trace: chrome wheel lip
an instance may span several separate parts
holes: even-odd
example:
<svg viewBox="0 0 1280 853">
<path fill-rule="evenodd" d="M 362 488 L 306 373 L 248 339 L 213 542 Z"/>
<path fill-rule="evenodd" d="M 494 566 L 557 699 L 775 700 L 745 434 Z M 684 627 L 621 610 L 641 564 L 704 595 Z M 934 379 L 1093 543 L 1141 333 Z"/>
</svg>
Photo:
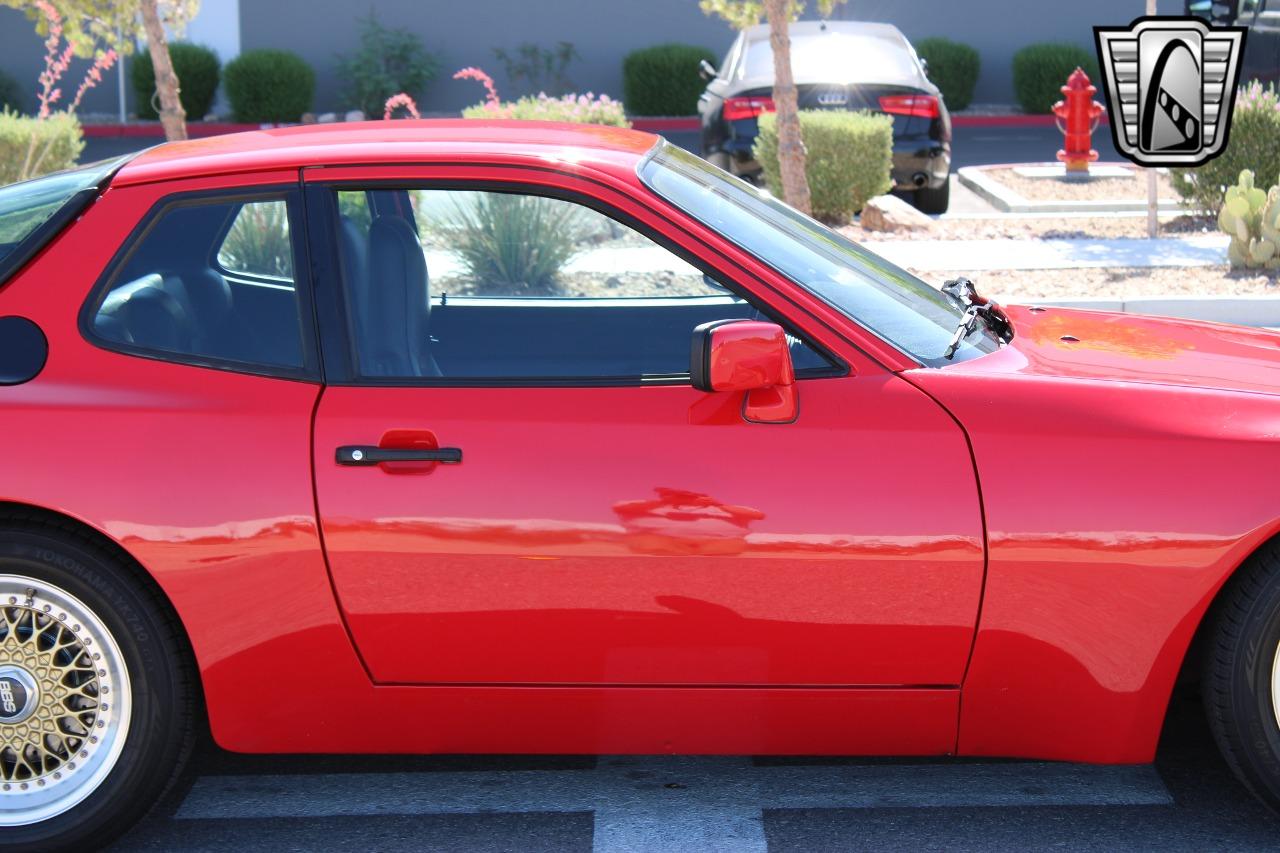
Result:
<svg viewBox="0 0 1280 853">
<path fill-rule="evenodd" d="M 1275 657 L 1273 661 L 1271 683 L 1271 692 L 1273 709 L 1276 719 L 1277 727 L 1280 728 L 1280 643 L 1278 643 Z"/>
<path fill-rule="evenodd" d="M 114 638 L 102 619 L 80 600 L 65 590 L 42 580 L 15 574 L 0 574 L 0 607 L 11 606 L 11 598 L 24 607 L 28 602 L 57 618 L 65 613 L 64 622 L 81 626 L 78 636 L 89 639 L 87 646 L 101 656 L 94 662 L 104 674 L 98 680 L 106 689 L 102 694 L 106 707 L 99 712 L 92 733 L 98 740 L 76 755 L 75 768 L 64 767 L 58 778 L 44 777 L 44 784 L 30 784 L 23 790 L 17 782 L 0 784 L 0 827 L 30 825 L 48 820 L 77 806 L 98 789 L 115 767 L 127 739 L 132 713 L 132 691 L 123 656 Z M 28 598 L 28 590 L 35 590 L 35 596 Z"/>
</svg>

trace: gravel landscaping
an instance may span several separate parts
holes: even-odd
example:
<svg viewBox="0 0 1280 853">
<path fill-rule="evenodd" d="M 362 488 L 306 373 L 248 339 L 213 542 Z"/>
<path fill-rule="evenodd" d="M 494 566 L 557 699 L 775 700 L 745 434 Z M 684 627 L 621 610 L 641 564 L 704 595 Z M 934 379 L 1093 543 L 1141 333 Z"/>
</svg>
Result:
<svg viewBox="0 0 1280 853">
<path fill-rule="evenodd" d="M 1032 178 L 1017 174 L 1013 168 L 984 168 L 981 173 L 1030 201 L 1124 201 L 1145 200 L 1147 196 L 1146 170 L 1130 169 L 1130 177 L 1092 177 L 1088 182 L 1077 182 L 1056 178 Z M 1157 173 L 1158 196 L 1162 199 L 1177 199 L 1176 195 L 1166 173 Z"/>
<path fill-rule="evenodd" d="M 1101 299 L 1124 299 L 1148 296 L 1280 296 L 1280 272 L 1234 271 L 1225 264 L 1217 267 L 1180 268 L 1105 268 L 1042 270 L 989 270 L 970 272 L 960 270 L 942 276 L 934 271 L 912 271 L 922 279 L 938 287 L 947 279 L 958 275 L 971 277 L 982 294 L 1001 302 L 1015 304 L 1041 300 L 1078 298 Z"/>
</svg>

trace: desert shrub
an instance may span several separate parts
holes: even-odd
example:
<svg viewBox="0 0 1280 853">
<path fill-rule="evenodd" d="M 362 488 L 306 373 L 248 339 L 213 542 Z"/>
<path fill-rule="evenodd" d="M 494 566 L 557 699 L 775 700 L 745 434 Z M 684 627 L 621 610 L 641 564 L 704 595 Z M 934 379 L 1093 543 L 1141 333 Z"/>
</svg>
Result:
<svg viewBox="0 0 1280 853">
<path fill-rule="evenodd" d="M 675 43 L 669 43 L 633 51 L 625 56 L 623 63 L 623 88 L 624 100 L 633 115 L 652 116 L 684 116 L 696 113 L 698 99 L 706 86 L 700 75 L 699 68 L 702 61 L 715 62 L 714 53 L 702 47 Z"/>
<path fill-rule="evenodd" d="M 847 222 L 870 198 L 891 190 L 892 146 L 892 120 L 891 116 L 859 112 L 845 112 L 822 110 L 802 110 L 799 114 L 801 133 L 806 150 L 806 175 L 810 186 L 813 217 L 830 222 Z M 771 192 L 781 198 L 782 191 L 778 160 L 778 137 L 775 113 L 761 115 L 754 153 L 763 168 L 764 178 Z"/>
<path fill-rule="evenodd" d="M 23 179 L 24 165 L 27 169 L 26 178 L 73 167 L 84 147 L 83 134 L 80 123 L 74 115 L 59 111 L 44 119 L 24 116 L 5 110 L 0 112 L 0 185 Z"/>
<path fill-rule="evenodd" d="M 476 293 L 498 294 L 555 293 L 558 288 L 556 277 L 560 270 L 581 248 L 590 230 L 590 223 L 581 207 L 561 200 L 526 195 L 480 192 L 458 196 L 451 210 L 437 226 L 447 237 L 447 245 L 461 260 Z"/>
<path fill-rule="evenodd" d="M 1049 113 L 1053 104 L 1062 98 L 1060 89 L 1077 66 L 1083 69 L 1093 83 L 1100 86 L 1100 80 L 1096 58 L 1093 52 L 1072 43 L 1037 43 L 1023 48 L 1014 54 L 1012 62 L 1013 83 L 1016 99 L 1025 113 Z"/>
<path fill-rule="evenodd" d="M 541 94 L 537 96 L 526 96 L 514 101 L 486 102 L 463 109 L 464 118 L 493 119 L 516 119 L 572 122 L 607 125 L 621 127 L 630 127 L 622 102 L 613 99 L 606 95 L 594 96 L 592 92 L 582 95 L 567 95 L 557 98 Z"/>
<path fill-rule="evenodd" d="M 1247 170 L 1258 176 L 1259 180 L 1269 183 L 1280 177 L 1280 99 L 1274 86 L 1266 87 L 1255 81 L 1239 91 L 1233 110 L 1228 144 L 1219 156 L 1200 167 L 1170 169 L 1170 179 L 1175 190 L 1187 205 L 1203 213 L 1214 215 L 1222 204 L 1225 189 L 1236 182 L 1241 172 Z"/>
<path fill-rule="evenodd" d="M 388 28 L 379 23 L 373 11 L 361 24 L 360 47 L 354 54 L 339 56 L 339 73 L 348 82 L 342 95 L 348 104 L 363 111 L 368 118 L 375 118 L 382 114 L 386 101 L 395 94 L 404 93 L 417 98 L 439 71 L 439 63 L 436 57 L 425 48 L 418 37 L 404 28 Z"/>
<path fill-rule="evenodd" d="M 189 120 L 199 120 L 209 114 L 220 81 L 220 63 L 215 52 L 205 46 L 178 42 L 169 45 L 172 63 L 179 80 L 181 103 Z M 136 110 L 138 117 L 145 119 L 158 119 L 158 113 L 153 107 L 156 88 L 154 68 L 149 51 L 136 51 L 132 61 L 130 75 L 137 101 Z"/>
<path fill-rule="evenodd" d="M 948 107 L 953 110 L 962 110 L 970 105 L 980 69 L 980 56 L 972 46 L 941 37 L 925 38 L 916 45 L 917 53 L 926 61 L 928 78 L 938 86 Z"/>
<path fill-rule="evenodd" d="M 293 278 L 293 262 L 286 203 L 278 201 L 247 203 L 241 208 L 218 253 L 218 263 L 227 270 L 288 279 Z"/>
<path fill-rule="evenodd" d="M 252 123 L 295 122 L 311 107 L 315 85 L 314 71 L 307 63 L 295 54 L 288 51 L 269 49 L 260 49 L 245 52 L 227 64 L 223 71 L 224 85 L 236 121 Z"/>
<path fill-rule="evenodd" d="M 23 100 L 20 87 L 12 77 L 0 71 L 0 110 L 10 110 L 16 112 L 21 112 L 23 107 Z"/>
<path fill-rule="evenodd" d="M 522 43 L 512 52 L 498 47 L 493 50 L 495 58 L 503 65 L 508 81 L 515 87 L 523 88 L 527 93 L 546 92 L 555 96 L 571 91 L 574 86 L 567 73 L 568 65 L 581 58 L 572 42 L 560 41 L 555 48 L 543 48 L 531 42 Z"/>
</svg>

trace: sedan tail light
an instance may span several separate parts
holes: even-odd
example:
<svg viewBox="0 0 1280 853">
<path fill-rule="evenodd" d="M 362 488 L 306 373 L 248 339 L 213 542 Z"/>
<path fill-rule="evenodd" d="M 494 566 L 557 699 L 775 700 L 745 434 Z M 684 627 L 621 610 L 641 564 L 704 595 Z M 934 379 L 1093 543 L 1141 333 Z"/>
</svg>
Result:
<svg viewBox="0 0 1280 853">
<path fill-rule="evenodd" d="M 885 113 L 932 118 L 937 118 L 940 114 L 939 100 L 936 96 L 920 94 L 899 95 L 881 96 L 879 100 L 880 109 Z"/>
<path fill-rule="evenodd" d="M 732 97 L 725 100 L 723 110 L 723 118 L 728 121 L 754 118 L 765 112 L 772 112 L 776 109 L 773 99 L 767 96 L 753 96 L 749 97 Z"/>
</svg>

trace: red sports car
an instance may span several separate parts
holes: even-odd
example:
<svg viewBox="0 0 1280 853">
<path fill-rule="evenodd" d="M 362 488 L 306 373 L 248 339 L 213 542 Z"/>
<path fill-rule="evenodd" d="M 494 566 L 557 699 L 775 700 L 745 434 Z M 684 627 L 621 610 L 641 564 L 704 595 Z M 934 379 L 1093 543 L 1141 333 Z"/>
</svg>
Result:
<svg viewBox="0 0 1280 853">
<path fill-rule="evenodd" d="M 130 159 L 0 189 L 0 840 L 15 850 L 99 844 L 136 821 L 178 777 L 200 726 L 229 751 L 287 753 L 736 753 L 1015 756 L 1090 762 L 1150 762 L 1176 680 L 1199 682 L 1218 741 L 1244 783 L 1274 807 L 1280 788 L 1280 335 L 1230 326 L 1057 309 L 998 307 L 960 280 L 939 291 L 760 192 L 652 136 L 624 130 L 552 124 L 409 121 L 254 132 L 158 147 Z"/>
</svg>

